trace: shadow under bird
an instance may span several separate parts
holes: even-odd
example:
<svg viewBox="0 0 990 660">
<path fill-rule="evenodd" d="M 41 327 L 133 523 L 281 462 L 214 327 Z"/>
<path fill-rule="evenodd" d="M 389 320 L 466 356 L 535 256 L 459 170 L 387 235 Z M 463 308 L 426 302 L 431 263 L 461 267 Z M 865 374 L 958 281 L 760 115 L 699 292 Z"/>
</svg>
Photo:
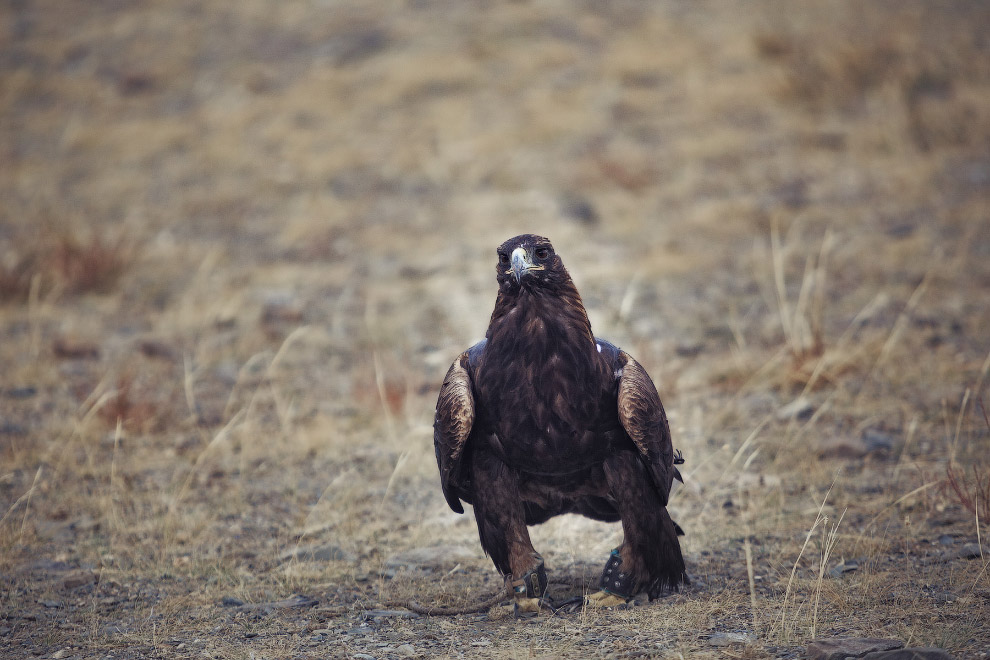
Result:
<svg viewBox="0 0 990 660">
<path fill-rule="evenodd" d="M 544 561 L 531 543 L 528 527 L 565 513 L 577 513 L 602 522 L 622 521 L 623 543 L 607 559 L 597 592 L 586 598 L 590 606 L 622 605 L 644 589 L 652 600 L 689 582 L 678 538 L 679 529 L 666 510 L 673 479 L 680 479 L 666 416 L 656 389 L 646 370 L 625 351 L 594 336 L 582 300 L 563 263 L 548 239 L 528 234 L 509 239 L 497 248 L 496 272 L 499 290 L 485 339 L 458 356 L 447 373 L 440 390 L 434 425 L 434 441 L 444 497 L 455 512 L 464 513 L 462 502 L 472 503 L 483 549 L 512 588 L 517 615 L 538 610 L 548 586 Z"/>
</svg>

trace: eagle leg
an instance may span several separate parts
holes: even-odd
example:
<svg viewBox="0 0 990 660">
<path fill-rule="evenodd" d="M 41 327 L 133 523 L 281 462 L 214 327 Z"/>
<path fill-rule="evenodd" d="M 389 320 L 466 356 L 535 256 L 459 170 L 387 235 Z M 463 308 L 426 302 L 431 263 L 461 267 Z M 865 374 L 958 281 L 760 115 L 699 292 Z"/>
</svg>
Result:
<svg viewBox="0 0 990 660">
<path fill-rule="evenodd" d="M 511 575 L 506 577 L 507 581 L 511 580 L 511 584 L 514 600 L 513 608 L 516 618 L 529 617 L 539 612 L 544 605 L 543 596 L 546 592 L 548 581 L 544 563 L 541 556 L 537 569 L 527 573 L 520 578 L 514 580 Z"/>
<path fill-rule="evenodd" d="M 499 458 L 488 452 L 476 450 L 471 457 L 472 482 L 474 487 L 474 511 L 482 547 L 492 560 L 496 568 L 513 588 L 516 613 L 539 611 L 540 601 L 546 590 L 547 580 L 543 559 L 532 545 L 525 519 L 525 507 L 520 497 L 517 476 Z"/>
<path fill-rule="evenodd" d="M 617 549 L 623 575 L 623 592 L 632 594 L 646 588 L 652 601 L 667 591 L 676 591 L 679 585 L 688 583 L 684 562 L 674 524 L 639 457 L 631 452 L 618 452 L 606 459 L 604 466 L 610 494 L 615 501 L 622 522 L 624 537 L 622 545 Z M 606 565 L 606 572 L 612 562 Z"/>
<path fill-rule="evenodd" d="M 624 605 L 633 598 L 636 592 L 637 581 L 636 576 L 623 570 L 621 554 L 618 548 L 613 550 L 603 570 L 599 584 L 600 591 L 587 596 L 586 602 L 589 607 L 612 607 Z"/>
</svg>

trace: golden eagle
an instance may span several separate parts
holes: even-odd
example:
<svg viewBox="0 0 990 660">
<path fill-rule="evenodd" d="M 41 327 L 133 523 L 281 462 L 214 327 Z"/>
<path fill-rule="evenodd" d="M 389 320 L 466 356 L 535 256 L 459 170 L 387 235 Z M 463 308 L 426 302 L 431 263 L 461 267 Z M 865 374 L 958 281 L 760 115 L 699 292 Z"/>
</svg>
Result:
<svg viewBox="0 0 990 660">
<path fill-rule="evenodd" d="M 472 504 L 483 549 L 513 589 L 517 613 L 537 609 L 548 585 L 543 560 L 533 547 L 527 527 L 563 513 L 577 513 L 600 521 L 622 521 L 624 539 L 605 564 L 598 593 L 589 596 L 588 604 L 608 606 L 623 603 L 644 589 L 652 600 L 688 581 L 675 525 L 666 509 L 673 478 L 679 478 L 666 415 L 654 384 L 642 366 L 623 350 L 594 336 L 582 300 L 563 263 L 548 239 L 528 234 L 509 239 L 498 247 L 496 270 L 499 291 L 485 339 L 461 354 L 449 369 L 440 390 L 434 425 L 434 441 L 444 497 L 455 512 L 463 513 L 462 501 Z"/>
</svg>

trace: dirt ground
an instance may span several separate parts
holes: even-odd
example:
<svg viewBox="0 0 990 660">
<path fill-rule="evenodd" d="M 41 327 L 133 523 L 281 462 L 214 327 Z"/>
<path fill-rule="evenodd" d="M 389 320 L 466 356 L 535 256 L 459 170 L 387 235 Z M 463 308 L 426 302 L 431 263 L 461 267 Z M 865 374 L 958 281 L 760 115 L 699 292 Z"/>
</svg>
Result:
<svg viewBox="0 0 990 660">
<path fill-rule="evenodd" d="M 0 656 L 15 658 L 301 658 L 800 657 L 815 636 L 875 636 L 946 649 L 959 658 L 990 658 L 990 528 L 990 5 L 978 2 L 449 2 L 3 0 L 0 17 Z M 483 335 L 495 298 L 495 245 L 523 231 L 550 236 L 583 294 L 595 332 L 626 348 L 651 372 L 665 401 L 686 482 L 671 498 L 694 584 L 679 594 L 622 610 L 558 613 L 516 622 L 504 608 L 454 617 L 414 616 L 395 601 L 443 605 L 481 602 L 502 584 L 478 545 L 473 518 L 452 513 L 441 496 L 432 446 L 432 418 L 439 382 L 455 355 Z M 620 527 L 565 516 L 532 530 L 557 600 L 592 590 Z"/>
</svg>

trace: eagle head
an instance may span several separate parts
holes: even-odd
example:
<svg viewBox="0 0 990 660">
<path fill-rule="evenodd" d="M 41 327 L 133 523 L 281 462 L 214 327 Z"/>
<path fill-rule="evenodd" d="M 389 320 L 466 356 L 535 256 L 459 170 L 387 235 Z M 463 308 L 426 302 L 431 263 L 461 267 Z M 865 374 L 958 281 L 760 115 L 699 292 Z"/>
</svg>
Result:
<svg viewBox="0 0 990 660">
<path fill-rule="evenodd" d="M 508 239 L 497 248 L 498 262 L 496 266 L 497 279 L 501 290 L 507 292 L 515 292 L 521 289 L 552 286 L 556 283 L 561 283 L 570 279 L 560 258 L 547 238 L 530 234 L 525 234 Z"/>
</svg>

